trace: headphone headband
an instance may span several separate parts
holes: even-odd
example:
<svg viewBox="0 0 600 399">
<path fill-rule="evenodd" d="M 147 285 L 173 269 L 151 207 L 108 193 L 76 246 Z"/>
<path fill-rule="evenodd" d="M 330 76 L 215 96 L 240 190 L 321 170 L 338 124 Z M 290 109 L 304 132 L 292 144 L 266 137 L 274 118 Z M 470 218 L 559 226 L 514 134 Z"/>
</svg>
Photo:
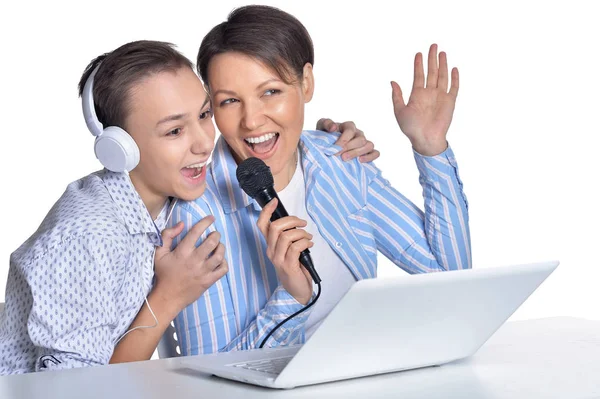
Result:
<svg viewBox="0 0 600 399">
<path fill-rule="evenodd" d="M 82 107 L 86 125 L 92 134 L 97 137 L 101 135 L 104 129 L 102 124 L 98 119 L 95 110 L 93 96 L 93 84 L 94 78 L 100 66 L 99 64 L 93 71 L 88 78 L 84 86 L 82 94 Z"/>
</svg>

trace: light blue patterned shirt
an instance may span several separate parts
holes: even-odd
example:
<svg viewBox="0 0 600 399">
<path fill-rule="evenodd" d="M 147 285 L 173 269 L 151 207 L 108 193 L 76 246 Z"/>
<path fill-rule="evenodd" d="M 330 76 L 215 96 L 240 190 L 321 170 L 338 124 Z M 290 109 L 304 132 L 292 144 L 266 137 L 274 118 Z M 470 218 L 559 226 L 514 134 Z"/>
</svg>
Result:
<svg viewBox="0 0 600 399">
<path fill-rule="evenodd" d="M 379 251 L 409 274 L 471 268 L 470 234 L 468 222 L 468 205 L 451 148 L 433 158 L 414 153 L 424 197 L 424 212 L 392 187 L 373 163 L 362 164 L 357 160 L 345 162 L 335 155 L 341 148 L 335 145 L 338 135 L 306 130 L 301 136 L 299 145 L 305 179 L 307 211 L 324 238 L 357 280 L 377 277 L 377 251 Z M 274 267 L 266 255 L 266 242 L 256 224 L 261 207 L 242 191 L 235 176 L 237 166 L 223 137 L 218 140 L 207 176 L 207 188 L 204 196 L 195 201 L 177 202 L 169 226 L 184 221 L 184 231 L 175 242 L 175 246 L 196 222 L 210 214 L 215 216 L 215 222 L 198 242 L 215 229 L 220 232 L 230 271 L 176 317 L 175 326 L 184 355 L 256 348 L 276 324 L 303 307 L 279 284 Z M 266 346 L 287 345 L 304 342 L 304 325 L 310 313 L 310 309 L 281 326 L 268 340 Z M 319 268 L 318 259 L 314 259 L 315 267 Z"/>
<path fill-rule="evenodd" d="M 11 255 L 5 309 L 0 319 L 0 375 L 108 364 L 117 341 L 134 320 L 153 284 L 154 248 L 162 243 L 160 232 L 165 226 L 168 209 L 166 204 L 155 224 L 127 175 L 104 170 L 94 173 L 70 184 L 48 214 L 36 232 Z"/>
</svg>

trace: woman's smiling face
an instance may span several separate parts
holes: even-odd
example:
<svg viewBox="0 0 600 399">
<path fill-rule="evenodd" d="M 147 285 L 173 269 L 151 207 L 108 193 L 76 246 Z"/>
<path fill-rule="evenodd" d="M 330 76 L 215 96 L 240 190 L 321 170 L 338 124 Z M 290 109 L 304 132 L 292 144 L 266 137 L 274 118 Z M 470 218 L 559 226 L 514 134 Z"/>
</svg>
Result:
<svg viewBox="0 0 600 399">
<path fill-rule="evenodd" d="M 213 56 L 208 67 L 208 83 L 213 105 L 215 121 L 219 130 L 230 147 L 238 163 L 250 157 L 260 158 L 270 167 L 275 179 L 275 185 L 287 185 L 286 176 L 295 169 L 295 153 L 303 127 L 305 103 L 311 100 L 314 89 L 312 67 L 309 63 L 304 66 L 304 76 L 287 83 L 272 69 L 251 57 L 235 52 L 227 52 Z"/>
</svg>

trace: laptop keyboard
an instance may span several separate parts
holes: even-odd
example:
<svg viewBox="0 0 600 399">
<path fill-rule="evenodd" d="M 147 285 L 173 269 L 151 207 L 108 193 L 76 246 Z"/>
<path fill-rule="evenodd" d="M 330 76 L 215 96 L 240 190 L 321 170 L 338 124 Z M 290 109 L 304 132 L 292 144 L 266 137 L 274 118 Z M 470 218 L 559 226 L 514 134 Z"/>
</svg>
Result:
<svg viewBox="0 0 600 399">
<path fill-rule="evenodd" d="M 287 356 L 289 357 L 284 357 L 258 360 L 245 362 L 241 363 L 231 364 L 231 366 L 242 368 L 255 371 L 264 372 L 264 373 L 278 375 L 285 367 L 289 363 L 293 356 Z"/>
</svg>

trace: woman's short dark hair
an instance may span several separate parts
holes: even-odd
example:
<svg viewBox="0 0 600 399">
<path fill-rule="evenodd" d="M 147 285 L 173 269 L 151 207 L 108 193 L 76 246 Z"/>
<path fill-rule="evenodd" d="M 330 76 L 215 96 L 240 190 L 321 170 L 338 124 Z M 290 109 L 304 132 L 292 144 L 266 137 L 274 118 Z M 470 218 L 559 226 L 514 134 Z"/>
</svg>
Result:
<svg viewBox="0 0 600 399">
<path fill-rule="evenodd" d="M 93 96 L 96 114 L 103 126 L 117 126 L 125 129 L 124 124 L 131 109 L 130 98 L 130 90 L 144 79 L 154 74 L 167 71 L 175 72 L 183 67 L 188 67 L 193 70 L 193 63 L 187 58 L 175 49 L 173 44 L 165 42 L 143 40 L 128 43 L 111 52 L 100 55 L 88 64 L 80 80 L 78 87 L 80 97 L 86 82 L 93 71 L 101 64 L 94 78 Z"/>
<path fill-rule="evenodd" d="M 248 56 L 271 68 L 288 84 L 300 79 L 303 74 L 303 68 L 306 63 L 314 64 L 314 50 L 312 40 L 306 28 L 293 16 L 279 9 L 268 6 L 251 5 L 235 9 L 229 15 L 226 21 L 214 27 L 203 39 L 197 57 L 197 70 L 203 81 L 208 85 L 208 66 L 212 58 L 219 54 L 229 52 L 237 52 Z"/>
</svg>

